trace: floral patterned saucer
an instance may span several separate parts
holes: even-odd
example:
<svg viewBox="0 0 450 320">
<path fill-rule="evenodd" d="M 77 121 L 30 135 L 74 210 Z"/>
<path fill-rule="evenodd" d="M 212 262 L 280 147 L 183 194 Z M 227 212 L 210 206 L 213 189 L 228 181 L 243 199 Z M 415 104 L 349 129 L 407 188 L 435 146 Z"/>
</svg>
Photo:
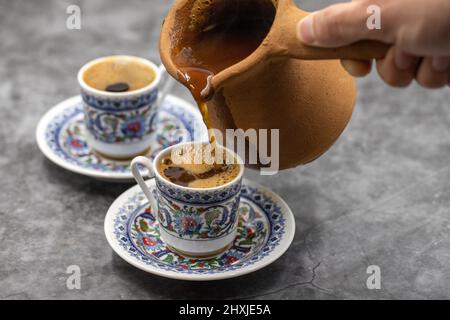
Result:
<svg viewBox="0 0 450 320">
<path fill-rule="evenodd" d="M 82 101 L 80 96 L 76 96 L 62 102 L 51 109 L 41 120 L 37 128 L 36 136 L 39 147 L 46 157 L 56 164 L 68 170 L 84 175 L 103 180 L 121 182 L 134 181 L 128 161 L 116 161 L 107 159 L 92 151 L 86 141 Z M 200 113 L 194 106 L 175 96 L 169 95 L 152 118 L 153 125 L 152 144 L 148 155 L 151 159 L 161 150 L 173 144 L 195 140 L 207 141 L 207 134 Z"/>
<path fill-rule="evenodd" d="M 159 227 L 144 195 L 137 185 L 124 193 L 112 204 L 105 218 L 105 232 L 107 240 L 115 252 L 126 261 L 136 267 L 150 273 L 165 277 L 183 280 L 204 281 L 232 278 L 253 272 L 262 268 L 277 260 L 289 247 L 294 237 L 295 229 L 295 220 L 289 207 L 279 196 L 266 188 L 248 180 L 244 179 L 243 183 L 240 208 L 240 220 L 238 226 L 238 233 L 231 248 L 220 256 L 212 259 L 188 259 L 170 251 L 160 237 Z M 147 182 L 150 188 L 155 188 L 154 179 Z"/>
</svg>

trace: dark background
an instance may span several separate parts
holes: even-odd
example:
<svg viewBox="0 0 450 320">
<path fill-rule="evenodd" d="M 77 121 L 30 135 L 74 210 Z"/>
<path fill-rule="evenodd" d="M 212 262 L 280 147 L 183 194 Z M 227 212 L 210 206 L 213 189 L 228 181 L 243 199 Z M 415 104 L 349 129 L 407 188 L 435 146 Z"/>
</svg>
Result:
<svg viewBox="0 0 450 320">
<path fill-rule="evenodd" d="M 193 283 L 164 279 L 138 270 L 120 259 L 108 246 L 103 231 L 103 220 L 108 207 L 129 186 L 104 183 L 70 173 L 52 164 L 39 152 L 34 138 L 35 128 L 41 116 L 55 104 L 77 93 L 76 71 L 86 62 L 100 56 L 122 53 L 143 56 L 159 62 L 157 46 L 161 22 L 172 1 L 163 0 L 116 0 L 64 1 L 0 0 L 0 295 L 0 299 L 105 299 L 255 298 L 271 299 L 368 298 L 450 298 L 450 107 L 450 89 L 428 91 L 415 85 L 403 90 L 387 87 L 375 74 L 358 81 L 359 95 L 356 111 L 348 128 L 336 145 L 324 156 L 310 165 L 280 173 L 274 177 L 263 177 L 248 171 L 248 177 L 271 187 L 285 199 L 295 214 L 297 227 L 295 240 L 287 253 L 271 266 L 242 278 L 210 283 Z M 79 4 L 82 11 L 82 31 L 66 30 L 66 7 L 71 4 Z M 82 272 L 81 290 L 66 290 L 66 268 L 73 264 L 80 265 Z M 368 265 L 381 266 L 382 290 L 368 290 L 366 286 Z M 320 9 L 332 1 L 299 1 L 305 10 Z M 175 93 L 192 101 L 186 90 L 178 85 Z"/>
</svg>

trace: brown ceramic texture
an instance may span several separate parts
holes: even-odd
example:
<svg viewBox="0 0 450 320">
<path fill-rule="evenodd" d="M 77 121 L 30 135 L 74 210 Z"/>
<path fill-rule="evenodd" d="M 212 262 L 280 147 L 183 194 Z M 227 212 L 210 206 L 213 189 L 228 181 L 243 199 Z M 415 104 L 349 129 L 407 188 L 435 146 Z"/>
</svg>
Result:
<svg viewBox="0 0 450 320">
<path fill-rule="evenodd" d="M 276 2 L 277 12 L 272 28 L 260 47 L 247 58 L 215 75 L 211 82 L 213 93 L 211 100 L 207 104 L 213 126 L 223 131 L 228 128 L 255 129 L 280 129 L 280 168 L 285 169 L 308 163 L 316 159 L 329 149 L 342 133 L 351 117 L 356 97 L 355 81 L 341 66 L 338 60 L 307 61 L 313 59 L 338 59 L 343 58 L 362 59 L 383 57 L 387 49 L 385 45 L 374 42 L 363 42 L 336 49 L 322 49 L 309 47 L 300 43 L 296 37 L 296 26 L 299 20 L 308 14 L 296 7 L 292 0 L 280 0 Z M 161 58 L 169 73 L 177 79 L 182 80 L 171 58 L 171 51 L 175 46 L 185 27 L 182 21 L 187 21 L 195 0 L 178 0 L 169 13 L 163 25 L 160 41 Z"/>
</svg>

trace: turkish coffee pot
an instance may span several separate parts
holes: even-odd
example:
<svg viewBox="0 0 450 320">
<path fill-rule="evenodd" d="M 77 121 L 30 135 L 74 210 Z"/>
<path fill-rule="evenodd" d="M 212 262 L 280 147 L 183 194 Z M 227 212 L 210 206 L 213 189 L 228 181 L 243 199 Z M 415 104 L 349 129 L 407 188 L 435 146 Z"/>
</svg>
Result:
<svg viewBox="0 0 450 320">
<path fill-rule="evenodd" d="M 173 77 L 186 84 L 186 75 L 181 72 L 175 56 L 189 39 L 215 28 L 222 23 L 228 23 L 242 9 L 246 15 L 262 14 L 268 17 L 264 21 L 268 26 L 266 32 L 256 47 L 248 56 L 208 76 L 207 86 L 201 91 L 206 103 L 211 126 L 225 133 L 225 129 L 279 129 L 279 150 L 280 170 L 308 163 L 318 158 L 332 146 L 342 133 L 351 118 L 356 98 L 356 88 L 354 79 L 344 70 L 338 59 L 352 59 L 361 60 L 384 57 L 388 49 L 387 45 L 372 41 L 363 41 L 339 48 L 319 48 L 308 46 L 300 42 L 296 35 L 298 22 L 309 14 L 299 9 L 292 0 L 177 0 L 163 23 L 160 40 L 160 52 L 163 64 Z M 244 33 L 247 27 L 244 23 L 236 34 Z"/>
</svg>

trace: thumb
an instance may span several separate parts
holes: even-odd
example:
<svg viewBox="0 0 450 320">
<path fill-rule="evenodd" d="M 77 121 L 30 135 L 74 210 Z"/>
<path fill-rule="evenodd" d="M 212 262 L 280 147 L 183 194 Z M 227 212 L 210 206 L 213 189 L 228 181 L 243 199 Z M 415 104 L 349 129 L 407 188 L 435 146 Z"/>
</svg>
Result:
<svg viewBox="0 0 450 320">
<path fill-rule="evenodd" d="M 381 30 L 374 29 L 374 30 L 368 28 L 367 21 L 371 13 L 367 1 L 357 1 L 355 2 L 343 3 L 330 6 L 324 9 L 311 14 L 300 21 L 298 25 L 298 38 L 305 43 L 311 45 L 325 47 L 335 47 L 347 45 L 363 39 L 383 40 Z"/>
</svg>

